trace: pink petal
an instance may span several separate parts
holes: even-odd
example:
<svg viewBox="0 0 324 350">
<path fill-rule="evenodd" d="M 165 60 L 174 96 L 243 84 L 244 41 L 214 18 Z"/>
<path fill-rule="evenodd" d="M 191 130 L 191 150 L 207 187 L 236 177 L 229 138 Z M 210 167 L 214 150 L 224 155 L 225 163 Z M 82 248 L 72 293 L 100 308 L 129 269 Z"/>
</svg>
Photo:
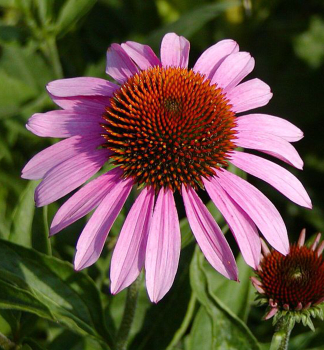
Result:
<svg viewBox="0 0 324 350">
<path fill-rule="evenodd" d="M 51 203 L 64 196 L 81 185 L 99 171 L 99 170 L 107 160 L 109 157 L 110 151 L 103 149 L 99 149 L 91 152 L 79 154 L 59 164 L 46 173 L 44 179 L 37 187 L 35 191 L 35 197 L 36 205 L 40 207 Z"/>
<path fill-rule="evenodd" d="M 100 255 L 109 232 L 113 224 L 120 212 L 133 186 L 133 180 L 129 178 L 126 180 L 122 180 L 114 186 L 114 187 L 106 196 L 102 201 L 86 225 L 79 238 L 76 249 L 77 249 L 74 264 L 76 270 L 80 270 L 89 266 L 96 262 Z"/>
<path fill-rule="evenodd" d="M 174 33 L 167 33 L 163 38 L 161 45 L 161 59 L 163 67 L 176 67 L 187 68 L 188 66 L 189 55 L 190 45 L 189 41 L 185 38 L 181 36 L 179 36 Z"/>
<path fill-rule="evenodd" d="M 248 216 L 237 204 L 223 189 L 216 181 L 210 181 L 206 179 L 203 179 L 205 187 L 210 197 L 216 206 L 221 212 L 228 224 L 238 244 L 243 257 L 247 264 L 256 269 L 260 262 L 261 248 L 260 238 L 256 227 L 252 221 Z"/>
<path fill-rule="evenodd" d="M 45 149 L 34 156 L 25 166 L 22 171 L 22 178 L 29 179 L 40 179 L 44 177 L 46 173 L 59 164 L 71 158 L 80 154 L 87 153 L 93 151 L 103 143 L 103 138 L 100 136 L 91 136 L 80 137 L 82 136 L 75 136 L 65 140 L 59 142 Z"/>
<path fill-rule="evenodd" d="M 110 97 L 106 96 L 84 96 L 62 97 L 57 97 L 50 94 L 50 96 L 54 103 L 60 107 L 66 110 L 70 110 L 88 112 L 94 113 L 102 115 L 105 111 L 105 107 L 110 106 Z"/>
<path fill-rule="evenodd" d="M 100 204 L 103 199 L 120 181 L 123 171 L 119 168 L 114 168 L 107 173 L 100 176 L 96 179 L 90 182 L 78 191 L 63 204 L 57 212 L 51 224 L 50 235 L 54 235 L 55 234 L 87 214 L 97 206 Z"/>
<path fill-rule="evenodd" d="M 139 195 L 128 214 L 120 234 L 112 256 L 110 272 L 111 286 L 111 292 L 114 294 L 129 286 L 138 276 L 144 265 L 147 240 L 148 234 L 150 227 L 153 211 L 154 199 L 155 197 L 153 188 L 149 189 L 145 188 Z"/>
<path fill-rule="evenodd" d="M 266 105 L 272 97 L 273 93 L 272 95 L 270 88 L 267 84 L 262 81 L 258 79 L 253 79 L 245 82 L 235 87 L 230 91 L 226 95 L 232 105 L 232 110 L 237 113 L 243 112 L 252 109 L 260 107 Z"/>
<path fill-rule="evenodd" d="M 253 70 L 254 66 L 254 60 L 249 53 L 245 52 L 238 52 L 231 54 L 227 57 L 224 60 L 216 71 L 214 75 L 211 79 L 211 84 L 217 84 L 217 86 L 222 88 L 226 91 L 229 91 L 233 88 Z"/>
<path fill-rule="evenodd" d="M 112 44 L 107 51 L 107 60 L 106 73 L 116 80 L 118 83 L 122 84 L 132 76 L 139 72 L 137 68 L 125 51 L 120 45 L 116 44 Z"/>
<path fill-rule="evenodd" d="M 143 45 L 135 42 L 129 41 L 125 42 L 127 43 L 121 44 L 122 47 L 128 55 L 137 65 L 141 70 L 145 70 L 151 67 L 156 66 L 161 66 L 161 63 L 149 45 Z"/>
<path fill-rule="evenodd" d="M 237 139 L 235 141 L 236 145 L 240 147 L 257 150 L 271 155 L 299 169 L 303 169 L 303 162 L 295 148 L 288 142 L 280 137 L 266 133 L 257 132 L 255 133 L 243 130 L 239 130 L 239 131 L 236 135 Z"/>
<path fill-rule="evenodd" d="M 193 71 L 205 75 L 207 79 L 211 79 L 220 65 L 229 54 L 233 53 L 238 52 L 239 48 L 238 44 L 235 41 L 227 39 L 228 40 L 223 40 L 210 47 L 205 51 L 202 54 L 198 59 L 196 63 L 193 68 Z"/>
<path fill-rule="evenodd" d="M 84 77 L 79 77 L 75 78 L 72 78 L 56 80 L 49 83 L 46 88 L 50 94 L 59 97 L 87 96 L 107 96 L 111 97 L 115 90 L 119 88 L 117 85 L 106 80 L 98 78 Z"/>
<path fill-rule="evenodd" d="M 210 181 L 219 183 L 232 199 L 242 208 L 258 227 L 264 236 L 272 246 L 284 255 L 288 253 L 289 249 L 289 244 L 286 227 L 279 213 L 272 203 L 257 189 L 246 181 L 222 168 L 222 171 L 217 171 L 218 177 L 213 177 Z"/>
<path fill-rule="evenodd" d="M 35 134 L 42 137 L 51 137 L 64 138 L 79 135 L 86 135 L 93 134 L 97 135 L 103 132 L 103 128 L 99 125 L 103 120 L 101 116 L 97 114 L 93 114 L 70 111 L 62 110 L 56 110 L 45 113 L 38 113 L 33 115 L 28 121 L 26 128 Z"/>
<path fill-rule="evenodd" d="M 250 174 L 259 178 L 267 182 L 295 203 L 308 208 L 312 207 L 311 201 L 306 191 L 300 181 L 291 173 L 282 167 L 270 161 L 255 155 L 235 151 L 231 153 L 231 163 Z"/>
<path fill-rule="evenodd" d="M 288 121 L 284 119 L 274 116 L 263 114 L 250 114 L 241 116 L 236 119 L 237 126 L 239 130 L 245 130 L 255 132 L 268 133 L 282 138 L 289 142 L 293 142 L 298 141 L 304 137 L 303 132 L 297 127 Z"/>
<path fill-rule="evenodd" d="M 221 230 L 203 203 L 194 190 L 190 187 L 186 188 L 183 184 L 182 189 L 182 194 L 186 212 L 187 218 L 193 233 L 201 249 L 209 263 L 219 272 L 229 279 L 238 280 L 238 275 L 236 263 L 233 254 Z"/>
<path fill-rule="evenodd" d="M 167 190 L 161 189 L 158 196 L 156 203 L 149 233 L 146 251 L 145 265 L 146 273 L 146 284 L 149 296 L 152 302 L 157 302 L 162 299 L 164 295 L 168 292 L 172 285 L 177 271 L 181 246 L 181 239 L 179 221 L 175 204 L 172 191 L 168 189 Z"/>
</svg>

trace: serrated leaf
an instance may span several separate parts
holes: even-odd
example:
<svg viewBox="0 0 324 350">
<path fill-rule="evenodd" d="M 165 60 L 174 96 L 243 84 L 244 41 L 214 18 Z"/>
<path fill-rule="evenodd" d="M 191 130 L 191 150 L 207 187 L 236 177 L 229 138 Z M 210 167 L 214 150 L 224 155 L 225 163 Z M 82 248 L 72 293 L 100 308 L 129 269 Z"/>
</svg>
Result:
<svg viewBox="0 0 324 350">
<path fill-rule="evenodd" d="M 65 2 L 60 11 L 56 25 L 56 31 L 59 36 L 63 36 L 69 29 L 85 15 L 87 14 L 97 1 L 98 0 L 69 0 Z"/>
<path fill-rule="evenodd" d="M 197 247 L 190 268 L 190 279 L 192 288 L 201 304 L 205 307 L 207 312 L 211 318 L 212 322 L 212 345 L 211 350 L 241 349 L 242 350 L 259 350 L 260 348 L 256 339 L 246 325 L 229 309 L 221 301 L 210 289 L 203 265 L 204 257 Z"/>
<path fill-rule="evenodd" d="M 6 241 L 0 240 L 0 270 L 0 307 L 30 312 L 45 318 L 60 323 L 78 334 L 91 336 L 101 341 L 110 340 L 110 336 L 105 328 L 100 298 L 97 290 L 92 280 L 82 273 L 76 273 L 71 265 L 58 259 L 51 257 Z"/>
</svg>

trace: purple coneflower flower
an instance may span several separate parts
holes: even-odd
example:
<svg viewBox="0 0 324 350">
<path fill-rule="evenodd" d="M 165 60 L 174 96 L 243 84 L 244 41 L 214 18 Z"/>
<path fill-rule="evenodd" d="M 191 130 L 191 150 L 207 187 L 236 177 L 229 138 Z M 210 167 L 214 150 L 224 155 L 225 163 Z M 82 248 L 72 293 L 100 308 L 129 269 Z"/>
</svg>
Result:
<svg viewBox="0 0 324 350">
<path fill-rule="evenodd" d="M 289 253 L 285 256 L 274 250 L 270 250 L 263 241 L 262 248 L 263 256 L 256 272 L 257 277 L 251 277 L 251 281 L 259 294 L 258 298 L 261 304 L 268 304 L 268 309 L 264 318 L 268 319 L 275 316 L 274 323 L 287 315 L 294 318 L 298 321 L 302 320 L 304 324 L 308 324 L 314 331 L 314 329 L 310 316 L 323 318 L 323 310 L 316 306 L 324 302 L 324 261 L 323 257 L 324 241 L 321 241 L 321 233 L 317 234 L 314 241 L 310 247 L 305 245 L 306 230 L 302 229 L 297 245 L 291 243 Z"/>
<path fill-rule="evenodd" d="M 173 193 L 178 190 L 182 196 L 188 220 L 199 246 L 212 266 L 226 277 L 237 280 L 237 268 L 232 252 L 219 227 L 196 192 L 199 188 L 205 190 L 226 219 L 247 263 L 256 269 L 260 258 L 260 241 L 257 227 L 272 246 L 283 254 L 288 253 L 289 245 L 285 225 L 276 208 L 263 194 L 244 180 L 225 169 L 228 161 L 247 172 L 266 181 L 297 204 L 311 208 L 310 199 L 300 182 L 289 172 L 277 164 L 255 155 L 236 150 L 237 146 L 257 150 L 274 156 L 300 169 L 304 164 L 291 142 L 301 139 L 304 135 L 297 127 L 278 117 L 262 114 L 236 115 L 267 104 L 272 96 L 269 86 L 257 78 L 240 83 L 254 68 L 254 59 L 246 52 L 239 52 L 238 44 L 232 40 L 222 40 L 205 51 L 192 69 L 188 69 L 189 43 L 184 37 L 169 32 L 162 40 L 160 60 L 149 47 L 135 42 L 111 45 L 107 52 L 107 72 L 117 83 L 101 79 L 85 77 L 57 80 L 48 84 L 47 89 L 54 102 L 63 109 L 32 115 L 26 127 L 37 136 L 67 138 L 36 155 L 24 168 L 22 176 L 28 179 L 43 179 L 35 191 L 36 206 L 47 205 L 73 191 L 95 174 L 107 162 L 113 163 L 116 168 L 88 183 L 71 197 L 58 211 L 51 225 L 51 236 L 97 208 L 78 239 L 75 266 L 77 270 L 90 266 L 99 258 L 109 231 L 134 185 L 141 191 L 127 216 L 113 253 L 111 264 L 111 292 L 116 293 L 130 285 L 145 265 L 147 290 L 152 301 L 158 302 L 171 287 L 177 270 L 180 252 L 180 227 Z"/>
</svg>

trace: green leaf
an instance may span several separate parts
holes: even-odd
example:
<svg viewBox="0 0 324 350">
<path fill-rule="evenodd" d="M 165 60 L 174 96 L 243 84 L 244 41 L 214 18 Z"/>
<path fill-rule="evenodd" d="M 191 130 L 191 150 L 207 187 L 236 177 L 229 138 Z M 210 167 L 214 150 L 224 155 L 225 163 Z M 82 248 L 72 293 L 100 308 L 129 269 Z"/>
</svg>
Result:
<svg viewBox="0 0 324 350">
<path fill-rule="evenodd" d="M 45 0 L 47 1 L 41 0 L 34 0 L 34 1 L 36 4 L 38 11 L 38 15 L 43 25 L 45 25 L 52 19 L 53 13 L 53 8 L 55 1 L 56 0 Z"/>
<path fill-rule="evenodd" d="M 203 266 L 204 258 L 199 249 L 197 248 L 190 267 L 190 279 L 192 288 L 201 304 L 206 308 L 206 310 L 212 321 L 212 345 L 211 350 L 221 349 L 222 350 L 230 349 L 253 350 L 259 350 L 260 348 L 256 339 L 246 325 L 224 304 L 220 300 L 210 289 L 204 268 Z"/>
<path fill-rule="evenodd" d="M 39 96 L 44 92 L 44 88 L 47 82 L 53 79 L 53 74 L 41 56 L 29 48 L 22 48 L 17 45 L 6 45 L 2 47 L 2 54 L 0 60 L 0 118 L 7 118 L 20 112 L 23 105 L 27 104 L 33 100 L 38 100 Z"/>
<path fill-rule="evenodd" d="M 10 233 L 8 240 L 15 243 L 28 247 L 32 247 L 32 226 L 34 215 L 35 210 L 34 193 L 35 189 L 38 184 L 38 181 L 30 181 L 27 185 L 25 189 L 20 196 L 18 203 L 13 213 L 12 219 L 12 223 Z"/>
<path fill-rule="evenodd" d="M 7 25 L 0 25 L 0 43 L 4 43 L 8 42 L 17 41 L 19 40 L 22 34 L 21 35 L 21 30 L 19 30 L 19 28 L 13 26 Z"/>
<path fill-rule="evenodd" d="M 13 7 L 15 3 L 15 0 L 0 0 L 0 6 L 5 7 Z"/>
<path fill-rule="evenodd" d="M 30 87 L 38 97 L 38 92 L 43 92 L 45 86 L 49 81 L 55 79 L 50 68 L 40 54 L 36 52 L 33 48 L 25 47 L 21 47 L 17 45 L 4 45 L 1 57 L 0 66 L 9 76 L 22 82 Z"/>
<path fill-rule="evenodd" d="M 105 328 L 100 298 L 99 294 L 92 280 L 85 274 L 75 272 L 71 265 L 60 260 L 0 239 L 0 254 L 1 258 L 0 265 L 0 307 L 30 312 L 42 317 L 60 323 L 78 334 L 91 336 L 101 341 L 110 341 L 110 336 Z"/>
<path fill-rule="evenodd" d="M 73 25 L 79 21 L 83 16 L 87 14 L 97 1 L 98 0 L 67 0 L 60 11 L 56 25 L 56 32 L 61 36 L 67 33 Z"/>
<path fill-rule="evenodd" d="M 213 4 L 208 4 L 199 6 L 195 9 L 181 16 L 176 22 L 168 24 L 161 28 L 155 31 L 147 37 L 146 43 L 156 48 L 156 44 L 160 42 L 160 38 L 166 33 L 170 32 L 174 32 L 179 35 L 183 35 L 188 39 L 208 22 L 215 18 L 231 7 L 238 5 L 238 2 L 232 1 Z"/>
<path fill-rule="evenodd" d="M 0 89 L 0 118 L 6 117 L 18 113 L 19 109 L 19 105 L 27 101 L 32 98 L 36 95 L 36 91 L 32 88 L 20 80 L 9 76 L 0 66 L 0 82 L 1 80 Z"/>
<path fill-rule="evenodd" d="M 57 336 L 54 340 L 50 342 L 49 346 L 45 349 L 50 350 L 60 350 L 64 349 L 69 350 L 103 350 L 108 348 L 102 346 L 104 344 L 100 344 L 93 339 L 88 337 L 81 337 L 74 334 L 68 331 L 64 331 Z"/>
<path fill-rule="evenodd" d="M 204 265 L 204 268 L 210 289 L 234 314 L 246 322 L 249 310 L 255 298 L 254 291 L 250 279 L 253 274 L 251 267 L 246 264 L 241 254 L 237 257 L 237 263 L 240 283 L 239 283 L 226 279 L 214 270 L 207 261 Z"/>
<path fill-rule="evenodd" d="M 212 336 L 212 321 L 208 313 L 205 308 L 206 307 L 201 306 L 194 320 L 192 329 L 189 340 L 188 346 L 188 350 L 193 350 L 197 349 L 202 350 L 209 350 L 213 349 L 212 345 L 213 341 Z"/>
<path fill-rule="evenodd" d="M 310 21 L 310 25 L 308 30 L 301 34 L 296 37 L 293 43 L 295 52 L 297 56 L 303 60 L 311 67 L 315 69 L 320 67 L 324 61 L 324 49 L 323 45 L 324 35 L 324 22 L 322 18 L 318 16 L 313 16 Z"/>
</svg>

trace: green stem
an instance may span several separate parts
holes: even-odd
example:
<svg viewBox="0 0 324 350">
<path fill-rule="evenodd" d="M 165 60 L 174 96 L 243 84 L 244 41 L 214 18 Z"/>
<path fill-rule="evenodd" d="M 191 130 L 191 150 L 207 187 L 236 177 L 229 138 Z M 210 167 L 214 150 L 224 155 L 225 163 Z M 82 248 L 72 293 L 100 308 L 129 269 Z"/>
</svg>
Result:
<svg viewBox="0 0 324 350">
<path fill-rule="evenodd" d="M 119 330 L 116 339 L 115 350 L 126 350 L 129 335 L 133 321 L 136 309 L 139 290 L 140 286 L 140 275 L 133 284 L 128 287 L 126 301 L 123 316 Z"/>
<path fill-rule="evenodd" d="M 49 236 L 48 213 L 48 206 L 44 206 L 43 209 L 43 217 L 45 236 L 45 252 L 46 254 L 51 256 L 52 255 L 52 251 L 51 244 Z"/>
<path fill-rule="evenodd" d="M 14 349 L 16 345 L 9 339 L 4 335 L 1 332 L 0 335 L 0 344 L 1 348 L 4 348 L 2 349 L 7 350 Z"/>
<path fill-rule="evenodd" d="M 44 55 L 46 56 L 48 60 L 52 65 L 53 69 L 56 79 L 60 79 L 63 78 L 63 71 L 62 66 L 60 60 L 55 37 L 47 37 L 46 36 L 44 45 L 40 46 L 42 50 Z"/>
<path fill-rule="evenodd" d="M 293 328 L 295 323 L 294 320 L 289 317 L 285 318 L 283 316 L 278 322 L 276 328 L 276 330 L 272 338 L 271 347 L 270 345 L 270 350 L 287 350 L 288 348 L 289 341 L 291 332 Z"/>
<path fill-rule="evenodd" d="M 192 293 L 191 296 L 185 317 L 180 327 L 175 334 L 173 338 L 168 346 L 166 350 L 173 350 L 175 347 L 179 342 L 186 332 L 192 319 L 196 305 L 197 299 L 194 293 Z"/>
</svg>

